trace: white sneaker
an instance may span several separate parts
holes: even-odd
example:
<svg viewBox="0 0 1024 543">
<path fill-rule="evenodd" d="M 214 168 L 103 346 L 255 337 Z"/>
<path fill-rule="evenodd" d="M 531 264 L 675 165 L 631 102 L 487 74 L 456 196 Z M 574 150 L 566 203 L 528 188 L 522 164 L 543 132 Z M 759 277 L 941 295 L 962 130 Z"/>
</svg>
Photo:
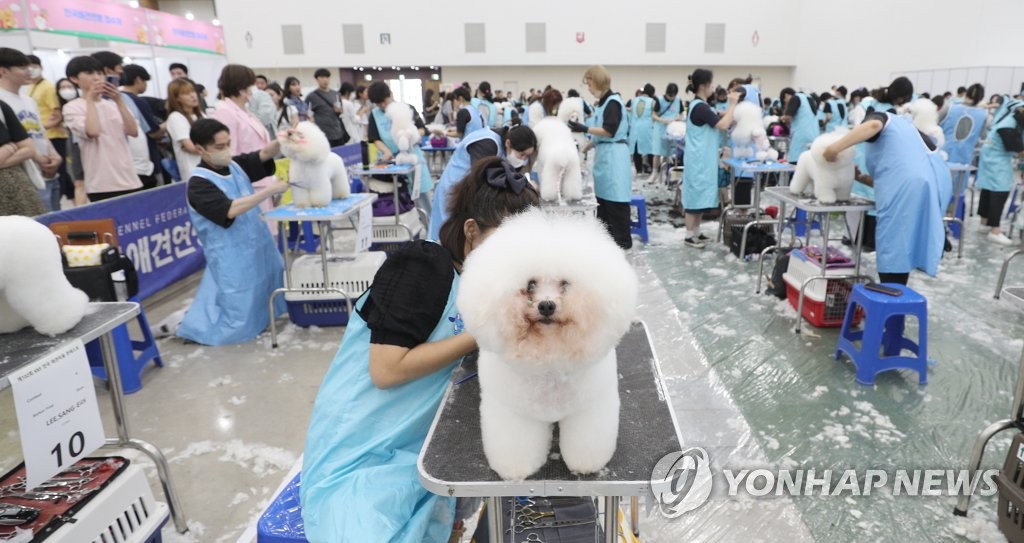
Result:
<svg viewBox="0 0 1024 543">
<path fill-rule="evenodd" d="M 1002 233 L 997 234 L 989 233 L 987 237 L 988 241 L 999 244 L 1004 245 L 1012 245 L 1014 242 Z"/>
</svg>

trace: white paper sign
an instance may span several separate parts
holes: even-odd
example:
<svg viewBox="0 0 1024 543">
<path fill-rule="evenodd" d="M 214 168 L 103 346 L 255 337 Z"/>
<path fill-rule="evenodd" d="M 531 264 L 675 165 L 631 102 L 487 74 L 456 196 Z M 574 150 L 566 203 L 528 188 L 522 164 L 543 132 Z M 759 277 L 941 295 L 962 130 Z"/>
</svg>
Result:
<svg viewBox="0 0 1024 543">
<path fill-rule="evenodd" d="M 33 488 L 95 450 L 106 441 L 85 348 L 81 340 L 75 340 L 57 351 L 9 375 L 16 410 L 27 474 L 27 488 Z"/>
<path fill-rule="evenodd" d="M 367 251 L 372 243 L 373 239 L 373 223 L 372 206 L 365 205 L 360 208 L 357 230 L 357 239 L 355 252 L 360 252 Z"/>
</svg>

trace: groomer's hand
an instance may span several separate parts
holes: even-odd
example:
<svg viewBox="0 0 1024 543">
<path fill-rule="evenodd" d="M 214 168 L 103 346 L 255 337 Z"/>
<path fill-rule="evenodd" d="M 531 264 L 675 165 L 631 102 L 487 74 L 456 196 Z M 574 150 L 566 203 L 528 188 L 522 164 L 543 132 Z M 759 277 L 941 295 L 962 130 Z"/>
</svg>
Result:
<svg viewBox="0 0 1024 543">
<path fill-rule="evenodd" d="M 827 162 L 834 162 L 837 160 L 839 151 L 835 149 L 833 145 L 829 145 L 823 152 L 823 156 Z"/>
<path fill-rule="evenodd" d="M 728 94 L 728 101 L 729 105 L 734 105 L 738 103 L 740 99 L 740 95 L 738 91 L 733 91 Z"/>
<path fill-rule="evenodd" d="M 266 196 L 273 196 L 284 192 L 289 189 L 289 184 L 281 179 L 276 177 L 275 176 L 274 182 L 269 185 L 262 190 L 266 192 Z"/>
<path fill-rule="evenodd" d="M 568 121 L 567 124 L 571 131 L 579 133 L 585 133 L 588 131 L 588 127 L 584 124 L 576 121 Z"/>
</svg>

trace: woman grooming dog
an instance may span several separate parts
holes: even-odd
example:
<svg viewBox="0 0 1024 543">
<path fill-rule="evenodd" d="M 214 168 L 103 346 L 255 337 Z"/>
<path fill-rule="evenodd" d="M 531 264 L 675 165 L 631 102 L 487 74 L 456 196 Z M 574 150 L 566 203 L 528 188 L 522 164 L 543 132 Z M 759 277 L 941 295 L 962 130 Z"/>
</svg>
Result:
<svg viewBox="0 0 1024 543">
<path fill-rule="evenodd" d="M 591 134 L 596 148 L 593 170 L 594 182 L 598 205 L 597 216 L 605 225 L 616 242 L 624 250 L 632 247 L 629 204 L 631 197 L 632 176 L 628 140 L 628 125 L 621 96 L 610 89 L 611 78 L 607 70 L 601 65 L 594 65 L 587 69 L 582 79 L 591 94 L 599 99 L 596 105 L 593 127 L 572 120 L 568 123 L 571 131 Z"/>
<path fill-rule="evenodd" d="M 378 271 L 370 288 L 357 301 L 339 348 L 317 396 L 306 440 L 301 497 L 306 536 L 312 543 L 348 541 L 445 542 L 451 536 L 455 499 L 433 495 L 418 483 L 416 462 L 431 422 L 457 361 L 477 348 L 474 338 L 464 332 L 455 302 L 461 268 L 466 256 L 482 243 L 506 217 L 537 205 L 540 197 L 530 183 L 506 161 L 496 156 L 478 160 L 450 197 L 450 217 L 440 231 L 440 243 L 414 241 L 388 259 Z"/>
</svg>

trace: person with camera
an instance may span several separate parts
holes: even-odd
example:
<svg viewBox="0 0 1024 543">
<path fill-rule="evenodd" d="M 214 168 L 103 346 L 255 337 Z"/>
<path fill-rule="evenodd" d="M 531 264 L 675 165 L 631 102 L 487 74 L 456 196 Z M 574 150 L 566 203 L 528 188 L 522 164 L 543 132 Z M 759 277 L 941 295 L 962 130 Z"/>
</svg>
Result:
<svg viewBox="0 0 1024 543">
<path fill-rule="evenodd" d="M 81 96 L 67 103 L 63 108 L 63 114 L 67 127 L 74 135 L 80 147 L 84 178 L 82 183 L 75 182 L 76 203 L 84 203 L 85 197 L 94 202 L 136 192 L 144 188 L 136 174 L 130 149 L 126 137 L 136 137 L 139 132 L 137 123 L 117 87 L 120 76 L 112 74 L 108 80 L 104 75 L 104 66 L 96 58 L 85 56 L 72 58 L 65 70 L 67 77 L 81 90 Z"/>
</svg>

